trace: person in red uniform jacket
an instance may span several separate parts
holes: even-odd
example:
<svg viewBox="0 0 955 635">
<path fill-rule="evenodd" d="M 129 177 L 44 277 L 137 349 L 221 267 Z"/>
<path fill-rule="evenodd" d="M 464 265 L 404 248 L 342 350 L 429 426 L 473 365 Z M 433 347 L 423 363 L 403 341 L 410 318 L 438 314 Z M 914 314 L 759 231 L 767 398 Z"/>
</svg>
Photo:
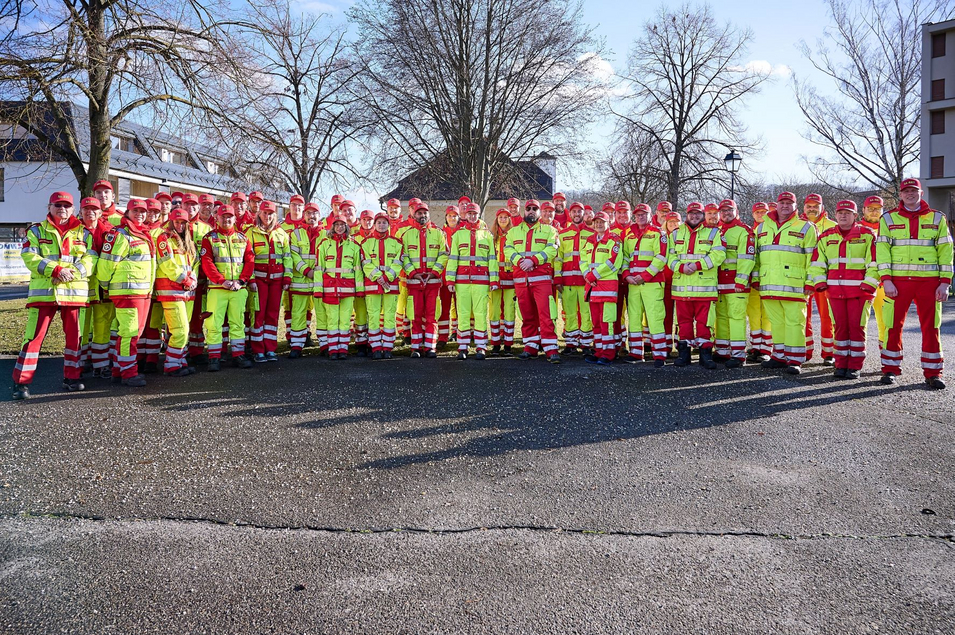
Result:
<svg viewBox="0 0 955 635">
<path fill-rule="evenodd" d="M 552 202 L 555 210 L 554 221 L 557 225 L 558 231 L 565 229 L 571 222 L 566 206 L 566 196 L 560 192 L 555 192 L 552 197 Z"/>
<path fill-rule="evenodd" d="M 664 269 L 664 296 L 665 314 L 664 323 L 666 334 L 666 342 L 669 358 L 676 354 L 673 349 L 675 342 L 673 334 L 674 330 L 675 308 L 675 301 L 672 294 L 673 271 L 668 267 Z M 682 217 L 679 212 L 671 211 L 666 213 L 663 229 L 668 237 L 682 224 Z M 667 206 L 671 205 L 665 201 Z"/>
<path fill-rule="evenodd" d="M 658 228 L 665 229 L 667 217 L 668 214 L 673 212 L 671 203 L 667 201 L 662 201 L 657 204 L 655 215 L 651 220 L 651 224 Z"/>
<path fill-rule="evenodd" d="M 616 350 L 621 358 L 628 355 L 627 344 L 627 335 L 624 331 L 623 324 L 623 316 L 625 312 L 626 298 L 628 293 L 627 284 L 625 280 L 626 273 L 622 270 L 618 277 L 618 294 L 616 300 L 617 311 L 612 334 Z M 614 205 L 612 210 L 607 211 L 613 215 L 613 223 L 610 228 L 610 232 L 622 243 L 632 224 L 632 209 L 629 201 L 621 200 Z M 642 325 L 635 325 L 632 327 L 642 329 Z"/>
</svg>

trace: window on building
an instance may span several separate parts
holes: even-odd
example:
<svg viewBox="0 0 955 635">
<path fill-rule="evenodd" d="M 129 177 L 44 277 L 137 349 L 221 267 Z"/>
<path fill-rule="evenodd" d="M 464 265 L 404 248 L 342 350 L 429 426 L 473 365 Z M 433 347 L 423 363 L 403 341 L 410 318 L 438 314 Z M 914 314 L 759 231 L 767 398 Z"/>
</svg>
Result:
<svg viewBox="0 0 955 635">
<path fill-rule="evenodd" d="M 945 111 L 932 111 L 930 117 L 930 134 L 934 135 L 937 134 L 945 134 Z"/>
<path fill-rule="evenodd" d="M 143 154 L 140 149 L 134 138 L 117 135 L 111 135 L 110 139 L 112 149 L 128 152 L 140 155 Z"/>
<path fill-rule="evenodd" d="M 208 172 L 215 175 L 219 174 L 219 165 L 212 161 L 206 161 L 206 165 Z"/>
<path fill-rule="evenodd" d="M 187 158 L 185 153 L 176 151 L 166 148 L 161 148 L 161 159 L 163 162 L 174 163 L 174 164 L 188 166 Z"/>
<path fill-rule="evenodd" d="M 931 101 L 940 101 L 945 99 L 945 79 L 939 79 L 931 81 Z"/>
<path fill-rule="evenodd" d="M 939 156 L 937 157 L 931 157 L 930 164 L 930 178 L 935 179 L 944 177 L 944 156 Z"/>
<path fill-rule="evenodd" d="M 18 125 L 8 122 L 0 122 L 0 140 L 4 141 L 30 139 L 36 139 L 35 135 L 29 132 L 24 128 Z"/>
<path fill-rule="evenodd" d="M 942 57 L 946 55 L 946 33 L 937 33 L 932 35 L 932 58 Z"/>
</svg>

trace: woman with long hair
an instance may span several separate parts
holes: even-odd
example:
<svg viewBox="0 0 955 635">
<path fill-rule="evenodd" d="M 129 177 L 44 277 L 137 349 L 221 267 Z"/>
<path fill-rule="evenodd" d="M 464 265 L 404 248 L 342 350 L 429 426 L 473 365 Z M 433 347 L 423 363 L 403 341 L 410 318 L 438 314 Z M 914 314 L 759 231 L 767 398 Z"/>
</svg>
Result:
<svg viewBox="0 0 955 635">
<path fill-rule="evenodd" d="M 491 355 L 510 355 L 514 337 L 516 306 L 516 298 L 513 277 L 513 265 L 504 255 L 505 238 L 511 227 L 511 213 L 506 209 L 499 209 L 494 224 L 491 230 L 494 240 L 495 251 L 498 259 L 500 285 L 489 293 L 489 314 Z"/>
<path fill-rule="evenodd" d="M 168 376 L 182 377 L 194 373 L 195 369 L 187 365 L 186 348 L 197 283 L 197 252 L 186 210 L 178 208 L 170 212 L 169 219 L 156 238 L 156 253 L 157 265 L 155 289 L 156 302 L 160 303 L 169 334 L 163 371 Z"/>
</svg>

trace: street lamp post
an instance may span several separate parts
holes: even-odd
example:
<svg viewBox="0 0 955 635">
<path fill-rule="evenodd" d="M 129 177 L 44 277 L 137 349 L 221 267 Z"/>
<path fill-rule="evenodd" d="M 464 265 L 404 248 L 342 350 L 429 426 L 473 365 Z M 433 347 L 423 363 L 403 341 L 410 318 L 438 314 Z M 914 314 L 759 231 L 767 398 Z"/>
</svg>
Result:
<svg viewBox="0 0 955 635">
<path fill-rule="evenodd" d="M 724 158 L 724 162 L 726 169 L 731 173 L 731 191 L 730 198 L 734 200 L 735 194 L 735 174 L 739 169 L 742 161 L 742 157 L 736 150 L 731 148 L 729 153 Z"/>
</svg>

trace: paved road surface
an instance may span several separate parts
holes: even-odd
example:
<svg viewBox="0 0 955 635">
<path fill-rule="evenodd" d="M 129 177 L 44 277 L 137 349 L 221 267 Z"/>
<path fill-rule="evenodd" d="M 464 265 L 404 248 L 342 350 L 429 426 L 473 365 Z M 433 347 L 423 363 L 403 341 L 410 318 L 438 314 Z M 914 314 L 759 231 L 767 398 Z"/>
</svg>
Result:
<svg viewBox="0 0 955 635">
<path fill-rule="evenodd" d="M 874 358 L 859 382 L 833 382 L 828 368 L 812 364 L 800 378 L 748 368 L 738 371 L 615 366 L 606 370 L 573 361 L 555 368 L 543 362 L 423 360 L 333 362 L 311 358 L 175 380 L 158 378 L 138 392 L 93 380 L 85 394 L 66 396 L 56 392 L 60 359 L 42 359 L 33 401 L 0 406 L 0 632 L 19 633 L 955 633 L 955 389 L 931 393 L 922 387 L 913 327 L 899 387 L 880 386 Z M 945 323 L 945 347 L 955 351 L 951 312 Z M 3 360 L 0 371 L 8 377 L 13 361 Z"/>
<path fill-rule="evenodd" d="M 0 300 L 9 300 L 26 298 L 27 296 L 29 285 L 25 284 L 5 284 L 0 286 Z"/>
</svg>

